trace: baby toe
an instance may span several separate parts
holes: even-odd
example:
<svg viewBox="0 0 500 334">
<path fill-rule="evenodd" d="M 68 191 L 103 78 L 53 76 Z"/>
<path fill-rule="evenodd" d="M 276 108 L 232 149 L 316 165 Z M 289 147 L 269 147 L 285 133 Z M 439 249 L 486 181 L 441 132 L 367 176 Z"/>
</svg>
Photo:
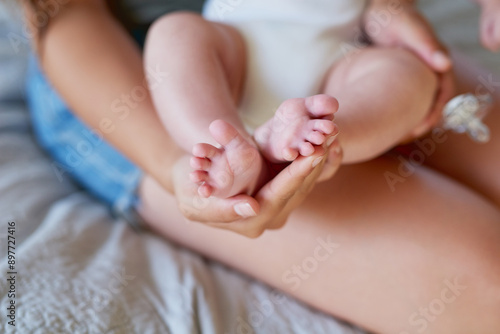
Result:
<svg viewBox="0 0 500 334">
<path fill-rule="evenodd" d="M 305 102 L 308 110 L 314 117 L 318 117 L 333 118 L 333 114 L 338 110 L 339 106 L 338 101 L 334 98 L 326 94 L 321 94 L 306 98 Z"/>
<path fill-rule="evenodd" d="M 325 141 L 325 136 L 322 134 L 316 131 L 313 131 L 306 135 L 305 139 L 311 143 L 315 145 L 322 145 Z"/>
<path fill-rule="evenodd" d="M 211 162 L 207 158 L 191 157 L 190 161 L 190 165 L 193 169 L 207 171 L 211 166 Z"/>
<path fill-rule="evenodd" d="M 299 153 L 296 149 L 290 148 L 285 148 L 283 151 L 283 159 L 286 161 L 292 161 L 296 159 L 298 157 Z"/>
<path fill-rule="evenodd" d="M 209 144 L 204 143 L 200 143 L 193 146 L 192 153 L 195 157 L 202 158 L 207 158 L 209 159 L 214 157 L 219 154 L 219 149 Z"/>
<path fill-rule="evenodd" d="M 208 177 L 208 173 L 204 171 L 196 170 L 198 171 L 191 172 L 189 175 L 191 181 L 195 183 L 198 183 L 207 181 Z"/>
<path fill-rule="evenodd" d="M 210 197 L 211 196 L 213 192 L 213 188 L 209 185 L 206 183 L 204 183 L 198 187 L 198 193 L 201 197 L 206 198 Z"/>
<path fill-rule="evenodd" d="M 336 131 L 336 127 L 334 123 L 332 121 L 328 120 L 321 120 L 315 119 L 309 121 L 309 125 L 311 129 L 328 135 L 334 133 L 332 132 Z"/>
<path fill-rule="evenodd" d="M 235 127 L 227 122 L 222 120 L 215 120 L 209 125 L 209 130 L 212 136 L 220 145 L 225 146 L 231 145 L 236 146 L 245 140 L 244 139 L 241 134 L 237 131 Z"/>
<path fill-rule="evenodd" d="M 308 142 L 303 142 L 300 146 L 299 150 L 301 155 L 304 156 L 309 156 L 313 154 L 314 152 L 314 148 L 312 144 Z"/>
</svg>

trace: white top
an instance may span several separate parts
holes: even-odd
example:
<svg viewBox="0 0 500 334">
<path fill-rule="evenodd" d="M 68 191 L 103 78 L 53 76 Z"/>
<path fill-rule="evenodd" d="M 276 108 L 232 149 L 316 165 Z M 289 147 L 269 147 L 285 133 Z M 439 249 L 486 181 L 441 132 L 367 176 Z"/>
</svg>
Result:
<svg viewBox="0 0 500 334">
<path fill-rule="evenodd" d="M 245 88 L 240 108 L 241 117 L 250 132 L 273 116 L 276 109 L 285 99 L 304 97 L 320 93 L 320 87 L 327 71 L 343 54 L 347 48 L 345 43 L 350 42 L 359 31 L 360 18 L 365 6 L 366 0 L 208 0 L 204 8 L 204 15 L 207 19 L 227 23 L 239 29 L 245 39 L 248 53 L 248 64 Z"/>
</svg>

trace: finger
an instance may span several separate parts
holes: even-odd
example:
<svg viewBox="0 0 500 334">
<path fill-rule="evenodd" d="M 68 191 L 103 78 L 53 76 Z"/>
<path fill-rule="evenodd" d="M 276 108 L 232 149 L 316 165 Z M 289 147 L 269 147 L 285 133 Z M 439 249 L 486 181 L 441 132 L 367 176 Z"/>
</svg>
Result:
<svg viewBox="0 0 500 334">
<path fill-rule="evenodd" d="M 286 222 L 290 213 L 304 201 L 312 190 L 318 181 L 318 178 L 324 169 L 326 162 L 328 152 L 327 150 L 322 157 L 321 161 L 317 164 L 318 158 L 313 161 L 313 166 L 316 165 L 311 171 L 300 183 L 297 189 L 293 189 L 293 194 L 285 199 L 279 207 L 279 210 L 275 216 L 273 216 L 274 219 L 267 224 L 266 229 L 272 229 L 281 228 Z M 338 166 L 340 166 L 341 159 L 337 159 Z"/>
<path fill-rule="evenodd" d="M 500 10 L 485 8 L 482 15 L 481 19 L 480 26 L 481 41 L 484 47 L 494 52 L 500 50 L 500 19 L 496 13 Z"/>
<path fill-rule="evenodd" d="M 248 220 L 242 220 L 231 223 L 207 223 L 206 225 L 210 226 L 210 227 L 222 229 L 237 233 L 241 235 L 245 236 L 249 238 L 256 238 L 262 235 L 265 230 L 270 228 L 266 223 L 265 225 L 265 220 L 258 218 L 260 217 L 255 217 Z M 273 217 L 273 226 L 275 221 Z"/>
<path fill-rule="evenodd" d="M 185 216 L 190 220 L 203 223 L 210 222 L 215 222 L 226 223 L 235 222 L 247 218 L 257 216 L 260 210 L 260 204 L 253 198 L 246 195 L 238 195 L 231 198 L 223 199 L 212 197 L 208 198 L 204 198 L 198 195 L 194 195 L 189 198 L 186 198 L 179 203 L 179 207 Z"/>
<path fill-rule="evenodd" d="M 192 172 L 189 175 L 190 180 L 194 183 L 199 183 L 207 181 L 208 177 L 208 173 L 204 171 L 198 171 L 200 170 Z"/>
<path fill-rule="evenodd" d="M 400 38 L 404 46 L 416 53 L 421 59 L 433 69 L 438 72 L 445 72 L 451 69 L 452 62 L 447 53 L 446 49 L 438 40 L 429 24 L 422 18 L 421 22 L 410 25 L 405 25 L 403 29 L 399 30 Z"/>
<path fill-rule="evenodd" d="M 454 77 L 452 72 L 448 72 L 440 76 L 439 90 L 437 93 L 434 103 L 430 112 L 426 118 L 418 128 L 413 131 L 411 140 L 418 138 L 426 133 L 431 129 L 439 124 L 442 119 L 443 115 L 443 110 L 445 106 L 455 94 L 455 84 Z"/>
<path fill-rule="evenodd" d="M 198 194 L 199 185 L 191 181 L 190 176 L 186 171 L 190 160 L 187 156 L 180 159 L 173 169 L 173 177 L 175 192 L 180 210 L 187 219 L 198 222 L 209 222 L 213 221 L 222 222 L 230 222 L 240 220 L 245 216 L 259 214 L 260 208 L 260 204 L 252 197 L 245 195 L 239 195 L 226 199 L 222 199 L 214 197 L 204 198 Z M 251 209 L 250 211 L 247 205 L 235 207 L 239 204 L 248 204 Z"/>
<path fill-rule="evenodd" d="M 233 206 L 233 211 L 237 214 L 240 219 L 243 218 L 248 218 L 257 216 L 259 211 L 260 206 L 259 205 L 256 200 L 250 197 L 250 199 L 239 198 L 237 199 L 232 198 L 237 201 Z"/>
<path fill-rule="evenodd" d="M 309 157 L 299 157 L 260 190 L 256 197 L 260 204 L 261 214 L 256 216 L 241 220 L 237 220 L 230 224 L 225 224 L 220 222 L 214 223 L 209 223 L 210 226 L 225 229 L 253 238 L 260 236 L 266 229 L 273 228 L 279 228 L 286 222 L 286 218 L 291 210 L 290 208 L 296 207 L 298 201 L 306 197 L 296 195 L 302 193 L 301 189 L 305 187 L 310 188 L 310 184 L 314 184 L 324 163 L 325 157 L 325 150 L 321 147 L 317 147 L 313 155 Z"/>
<path fill-rule="evenodd" d="M 447 72 L 442 75 L 440 79 L 440 86 L 439 90 L 434 106 L 435 112 L 431 114 L 428 121 L 432 126 L 436 126 L 439 123 L 443 116 L 443 110 L 445 106 L 456 94 L 455 78 L 453 72 Z"/>
<path fill-rule="evenodd" d="M 281 209 L 286 203 L 301 187 L 304 183 L 306 178 L 325 161 L 325 150 L 321 147 L 316 147 L 314 153 L 310 156 L 306 157 L 300 156 L 284 169 L 273 179 L 260 190 L 256 196 L 256 198 L 261 204 L 261 208 L 262 212 L 266 211 L 270 211 L 270 205 Z"/>
<path fill-rule="evenodd" d="M 333 177 L 333 176 L 341 165 L 343 155 L 341 146 L 339 141 L 334 141 L 328 149 L 328 154 L 322 171 L 317 180 L 317 182 L 322 182 L 328 180 Z"/>
<path fill-rule="evenodd" d="M 205 158 L 191 157 L 190 161 L 190 165 L 193 169 L 197 170 L 201 170 L 206 171 L 210 168 L 211 164 L 211 162 L 209 159 Z"/>
</svg>

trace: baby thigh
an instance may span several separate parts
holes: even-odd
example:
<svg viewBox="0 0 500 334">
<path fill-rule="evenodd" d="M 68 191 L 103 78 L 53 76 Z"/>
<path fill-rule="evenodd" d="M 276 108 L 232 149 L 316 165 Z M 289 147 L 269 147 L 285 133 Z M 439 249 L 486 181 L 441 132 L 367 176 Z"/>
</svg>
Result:
<svg viewBox="0 0 500 334">
<path fill-rule="evenodd" d="M 341 131 L 340 140 L 344 150 L 344 162 L 349 163 L 365 161 L 380 155 L 403 140 L 422 122 L 430 111 L 437 89 L 437 77 L 430 68 L 410 52 L 402 49 L 371 47 L 355 53 L 349 54 L 332 67 L 327 75 L 322 89 L 324 93 L 334 96 L 339 100 L 340 108 L 335 120 Z"/>
</svg>

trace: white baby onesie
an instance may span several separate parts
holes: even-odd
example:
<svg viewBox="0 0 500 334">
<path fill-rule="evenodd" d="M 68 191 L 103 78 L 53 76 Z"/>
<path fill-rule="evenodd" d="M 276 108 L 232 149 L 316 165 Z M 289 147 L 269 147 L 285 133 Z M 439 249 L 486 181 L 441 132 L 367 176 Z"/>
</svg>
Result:
<svg viewBox="0 0 500 334">
<path fill-rule="evenodd" d="M 278 106 L 286 99 L 310 96 L 319 93 L 320 86 L 328 69 L 343 55 L 342 46 L 353 39 L 358 29 L 366 0 L 208 0 L 205 5 L 203 14 L 206 19 L 225 23 L 238 28 L 245 40 L 248 54 L 247 75 L 243 96 L 239 111 L 242 119 L 250 132 L 273 116 Z"/>
</svg>

